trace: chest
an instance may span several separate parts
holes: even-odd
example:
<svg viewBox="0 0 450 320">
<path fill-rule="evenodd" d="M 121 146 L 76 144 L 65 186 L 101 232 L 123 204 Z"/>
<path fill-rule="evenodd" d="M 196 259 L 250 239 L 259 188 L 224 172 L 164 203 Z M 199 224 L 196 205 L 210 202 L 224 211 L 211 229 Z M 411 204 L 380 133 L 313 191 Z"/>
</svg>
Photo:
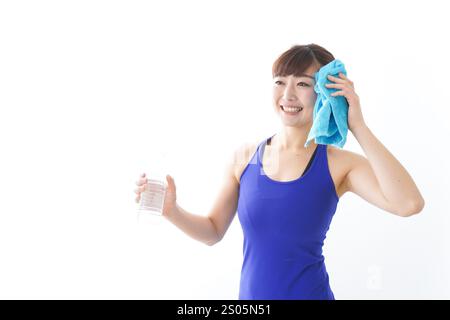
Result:
<svg viewBox="0 0 450 320">
<path fill-rule="evenodd" d="M 283 153 L 277 152 L 267 146 L 262 156 L 261 161 L 265 174 L 270 178 L 277 181 L 291 181 L 299 178 L 310 169 L 313 164 L 312 152 L 305 154 Z M 348 168 L 343 158 L 339 153 L 339 150 L 327 148 L 327 157 L 329 172 L 334 184 L 337 195 L 340 197 L 346 192 L 343 182 L 347 172 Z M 317 152 L 315 156 L 317 158 Z"/>
</svg>

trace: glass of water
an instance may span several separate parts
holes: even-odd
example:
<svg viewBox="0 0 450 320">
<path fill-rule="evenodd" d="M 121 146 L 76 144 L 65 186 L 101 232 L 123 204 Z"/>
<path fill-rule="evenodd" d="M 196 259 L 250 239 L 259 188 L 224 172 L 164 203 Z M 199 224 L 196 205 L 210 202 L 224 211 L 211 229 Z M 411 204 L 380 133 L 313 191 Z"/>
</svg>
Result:
<svg viewBox="0 0 450 320">
<path fill-rule="evenodd" d="M 164 201 L 167 185 L 165 181 L 161 179 L 161 177 L 152 176 L 149 178 L 147 178 L 147 183 L 145 191 L 141 193 L 141 198 L 138 209 L 140 214 L 150 214 L 157 215 L 161 216 L 163 211 Z"/>
<path fill-rule="evenodd" d="M 137 223 L 144 225 L 159 225 L 163 222 L 162 215 L 164 205 L 164 201 L 167 185 L 165 181 L 159 176 L 155 174 L 151 174 L 147 179 L 147 183 L 145 191 L 141 192 L 140 200 L 137 211 Z"/>
<path fill-rule="evenodd" d="M 165 195 L 166 195 L 167 185 L 166 176 L 167 168 L 170 167 L 169 158 L 162 148 L 158 147 L 147 150 L 142 159 L 142 168 L 145 168 L 149 171 L 140 171 L 146 173 L 147 183 L 145 190 L 140 195 L 140 200 L 137 211 L 137 219 L 139 223 L 149 221 L 156 223 L 160 223 L 163 212 Z"/>
</svg>

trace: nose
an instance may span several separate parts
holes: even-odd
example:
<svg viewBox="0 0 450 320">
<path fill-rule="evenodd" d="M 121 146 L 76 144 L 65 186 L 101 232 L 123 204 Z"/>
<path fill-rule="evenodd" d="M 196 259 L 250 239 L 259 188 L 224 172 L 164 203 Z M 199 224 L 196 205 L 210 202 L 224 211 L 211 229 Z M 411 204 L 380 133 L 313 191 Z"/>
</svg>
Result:
<svg viewBox="0 0 450 320">
<path fill-rule="evenodd" d="M 287 101 L 293 101 L 297 100 L 297 95 L 296 97 L 295 89 L 291 86 L 293 85 L 286 85 L 283 94 L 283 99 Z"/>
</svg>

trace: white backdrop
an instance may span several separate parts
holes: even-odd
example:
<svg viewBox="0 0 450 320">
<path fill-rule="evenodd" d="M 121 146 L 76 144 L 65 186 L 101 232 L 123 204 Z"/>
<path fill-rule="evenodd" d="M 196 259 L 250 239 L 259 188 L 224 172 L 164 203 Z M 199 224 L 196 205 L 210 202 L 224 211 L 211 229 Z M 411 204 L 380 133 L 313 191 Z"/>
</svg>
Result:
<svg viewBox="0 0 450 320">
<path fill-rule="evenodd" d="M 206 216 L 215 199 L 222 179 L 225 158 L 241 143 L 258 142 L 274 134 L 280 125 L 271 105 L 271 69 L 273 61 L 293 44 L 318 43 L 345 63 L 349 78 L 354 81 L 367 125 L 413 176 L 427 203 L 421 214 L 404 219 L 385 212 L 348 193 L 341 199 L 323 249 L 336 299 L 450 299 L 449 212 L 449 107 L 447 86 L 449 45 L 445 31 L 450 29 L 443 1 L 379 1 L 373 6 L 357 1 L 323 1 L 192 1 L 2 1 L 0 10 L 0 299 L 237 299 L 242 258 L 242 234 L 237 215 L 223 240 L 211 248 L 188 237 L 166 220 L 137 220 L 134 184 L 141 172 L 151 173 L 156 159 L 164 157 L 164 169 L 175 178 L 180 206 L 193 213 Z M 345 149 L 363 153 L 350 131 Z"/>
</svg>

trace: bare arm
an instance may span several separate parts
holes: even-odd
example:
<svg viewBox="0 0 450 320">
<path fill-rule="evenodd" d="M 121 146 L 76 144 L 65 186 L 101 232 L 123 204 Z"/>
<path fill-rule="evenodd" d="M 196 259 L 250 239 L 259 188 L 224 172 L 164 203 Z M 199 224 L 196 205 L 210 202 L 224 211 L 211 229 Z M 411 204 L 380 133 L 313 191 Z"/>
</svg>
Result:
<svg viewBox="0 0 450 320">
<path fill-rule="evenodd" d="M 384 146 L 369 129 L 366 125 L 361 125 L 354 129 L 352 132 L 364 151 L 367 157 L 358 156 L 357 161 L 346 177 L 346 181 L 349 190 L 359 195 L 366 200 L 388 211 L 396 214 L 400 216 L 408 216 L 420 212 L 424 206 L 424 200 L 414 181 L 402 165 Z"/>
<path fill-rule="evenodd" d="M 165 216 L 168 220 L 190 237 L 194 239 L 204 243 L 208 245 L 212 245 L 216 243 L 218 238 L 217 232 L 215 226 L 210 218 L 190 213 L 181 207 L 177 204 L 175 209 L 168 215 Z"/>
<path fill-rule="evenodd" d="M 171 212 L 164 216 L 171 222 L 189 236 L 208 245 L 213 245 L 222 239 L 232 221 L 236 211 L 238 198 L 239 186 L 235 176 L 235 154 L 226 164 L 223 183 L 219 190 L 217 198 L 210 213 L 206 217 L 190 213 L 182 208 L 177 204 Z"/>
</svg>

